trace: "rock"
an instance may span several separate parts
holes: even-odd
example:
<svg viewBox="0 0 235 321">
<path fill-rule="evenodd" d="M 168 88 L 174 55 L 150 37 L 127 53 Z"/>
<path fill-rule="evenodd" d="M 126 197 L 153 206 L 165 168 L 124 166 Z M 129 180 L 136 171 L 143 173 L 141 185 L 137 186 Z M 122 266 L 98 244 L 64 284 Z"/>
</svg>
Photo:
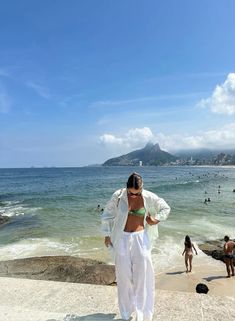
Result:
<svg viewBox="0 0 235 321">
<path fill-rule="evenodd" d="M 0 276 L 9 277 L 13 277 L 33 279 L 44 280 L 48 280 L 79 283 L 86 283 L 104 285 L 111 285 L 115 284 L 115 270 L 113 265 L 109 265 L 102 262 L 90 259 L 79 258 L 68 256 L 46 256 L 44 257 L 37 257 L 13 260 L 5 261 L 0 261 Z"/>
<path fill-rule="evenodd" d="M 6 223 L 11 219 L 7 216 L 0 215 L 0 225 L 2 225 Z"/>
<path fill-rule="evenodd" d="M 219 239 L 221 240 L 206 241 L 208 242 L 199 245 L 199 248 L 206 254 L 213 257 L 214 259 L 223 261 L 224 257 L 223 247 L 225 242 L 224 241 L 223 239 Z M 234 259 L 234 265 L 235 263 L 235 257 Z M 235 241 L 234 239 L 233 241 Z"/>
</svg>

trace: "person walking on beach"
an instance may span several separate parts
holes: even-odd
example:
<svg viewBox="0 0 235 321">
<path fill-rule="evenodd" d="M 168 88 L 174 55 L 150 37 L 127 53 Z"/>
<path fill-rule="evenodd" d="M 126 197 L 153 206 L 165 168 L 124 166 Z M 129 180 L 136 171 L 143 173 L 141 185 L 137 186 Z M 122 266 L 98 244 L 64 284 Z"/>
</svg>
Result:
<svg viewBox="0 0 235 321">
<path fill-rule="evenodd" d="M 231 240 L 230 240 L 229 236 L 226 235 L 224 238 L 225 243 L 224 246 L 224 262 L 225 262 L 228 275 L 227 277 L 230 278 L 230 275 L 234 276 L 234 266 L 233 262 L 234 258 L 234 254 L 235 242 Z M 231 274 L 230 272 L 231 269 Z"/>
<path fill-rule="evenodd" d="M 105 245 L 113 250 L 115 263 L 115 270 L 117 283 L 119 308 L 121 316 L 124 320 L 128 320 L 134 311 L 136 314 L 136 321 L 152 320 L 154 311 L 154 302 L 155 282 L 153 266 L 151 256 L 151 247 L 158 234 L 158 224 L 167 218 L 170 211 L 170 207 L 164 200 L 153 193 L 144 189 L 142 177 L 137 173 L 132 173 L 129 177 L 125 188 L 119 190 L 113 193 L 111 200 L 107 204 L 101 217 L 102 221 L 102 232 L 105 238 L 104 241 Z"/>
<path fill-rule="evenodd" d="M 197 256 L 197 251 L 194 246 L 194 245 L 191 241 L 190 237 L 187 234 L 185 237 L 184 247 L 185 246 L 184 250 L 182 254 L 182 256 L 185 255 L 185 259 L 186 273 L 190 272 L 192 271 L 192 267 L 193 251 L 194 250 Z M 188 268 L 189 266 L 189 270 Z"/>
</svg>

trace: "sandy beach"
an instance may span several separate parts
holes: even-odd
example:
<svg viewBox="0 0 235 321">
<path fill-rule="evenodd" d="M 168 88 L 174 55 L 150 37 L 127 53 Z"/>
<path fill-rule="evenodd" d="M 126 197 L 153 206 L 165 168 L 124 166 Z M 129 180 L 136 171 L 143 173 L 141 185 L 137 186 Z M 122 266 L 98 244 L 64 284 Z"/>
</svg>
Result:
<svg viewBox="0 0 235 321">
<path fill-rule="evenodd" d="M 208 295 L 227 296 L 231 296 L 235 298 L 235 277 L 227 278 L 225 264 L 216 260 L 213 268 L 209 265 L 194 264 L 192 273 L 186 273 L 183 265 L 168 271 L 156 275 L 156 289 L 175 291 L 195 293 L 195 288 L 198 283 L 203 283 L 207 285 L 209 289 Z"/>
</svg>

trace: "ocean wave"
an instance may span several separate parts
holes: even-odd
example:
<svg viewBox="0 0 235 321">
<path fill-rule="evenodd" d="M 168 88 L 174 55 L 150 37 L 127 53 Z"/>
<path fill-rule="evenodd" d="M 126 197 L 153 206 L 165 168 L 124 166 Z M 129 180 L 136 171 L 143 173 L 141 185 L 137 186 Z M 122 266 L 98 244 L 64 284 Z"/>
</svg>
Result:
<svg viewBox="0 0 235 321">
<path fill-rule="evenodd" d="M 0 213 L 1 215 L 11 217 L 23 215 L 32 214 L 36 213 L 39 209 L 40 210 L 42 209 L 39 207 L 29 207 L 24 204 L 21 203 L 23 202 L 17 201 L 3 201 L 1 202 Z"/>
<path fill-rule="evenodd" d="M 1 260 L 17 259 L 19 258 L 34 257 L 52 255 L 78 255 L 80 251 L 77 245 L 70 242 L 63 243 L 59 241 L 46 238 L 28 238 L 30 239 L 25 239 L 15 243 L 0 246 L 0 256 Z"/>
<path fill-rule="evenodd" d="M 199 219 L 193 219 L 190 225 L 190 230 L 193 234 L 191 235 L 196 234 L 198 242 L 203 242 L 206 240 L 211 240 L 220 239 L 224 237 L 224 235 L 233 235 L 234 233 L 234 225 L 229 223 L 229 220 L 227 223 L 222 220 L 221 221 L 217 220 L 215 222 L 214 218 L 202 217 Z"/>
<path fill-rule="evenodd" d="M 199 184 L 200 186 L 200 183 L 204 184 L 206 182 L 202 182 L 199 180 L 194 180 L 192 181 L 188 181 L 176 182 L 172 183 L 162 184 L 156 187 L 156 188 L 154 187 L 155 190 L 159 192 L 160 190 L 161 192 L 170 191 L 185 190 L 185 188 L 190 189 L 190 188 L 192 189 L 196 186 L 197 188 Z"/>
<path fill-rule="evenodd" d="M 185 271 L 184 255 L 182 257 L 182 253 L 184 249 L 184 237 L 179 238 L 177 239 L 170 236 L 166 236 L 162 238 L 161 237 L 161 241 L 157 242 L 156 246 L 153 250 L 152 257 L 154 268 L 156 274 L 160 274 L 165 273 L 165 271 L 173 270 L 178 271 Z M 216 264 L 215 260 L 208 256 L 202 251 L 200 249 L 197 244 L 198 241 L 192 240 L 197 251 L 198 255 L 194 255 L 194 263 L 202 265 L 204 264 L 213 266 Z"/>
</svg>

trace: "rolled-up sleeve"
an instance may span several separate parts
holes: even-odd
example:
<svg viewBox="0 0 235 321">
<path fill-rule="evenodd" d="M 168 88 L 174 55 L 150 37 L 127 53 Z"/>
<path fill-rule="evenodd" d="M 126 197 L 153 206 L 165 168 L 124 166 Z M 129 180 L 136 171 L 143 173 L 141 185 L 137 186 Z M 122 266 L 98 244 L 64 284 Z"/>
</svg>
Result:
<svg viewBox="0 0 235 321">
<path fill-rule="evenodd" d="M 156 216 L 155 216 L 158 220 L 162 221 L 166 220 L 169 214 L 171 209 L 170 207 L 163 198 L 159 198 L 157 195 L 154 200 L 154 206 L 156 210 Z"/>
</svg>

